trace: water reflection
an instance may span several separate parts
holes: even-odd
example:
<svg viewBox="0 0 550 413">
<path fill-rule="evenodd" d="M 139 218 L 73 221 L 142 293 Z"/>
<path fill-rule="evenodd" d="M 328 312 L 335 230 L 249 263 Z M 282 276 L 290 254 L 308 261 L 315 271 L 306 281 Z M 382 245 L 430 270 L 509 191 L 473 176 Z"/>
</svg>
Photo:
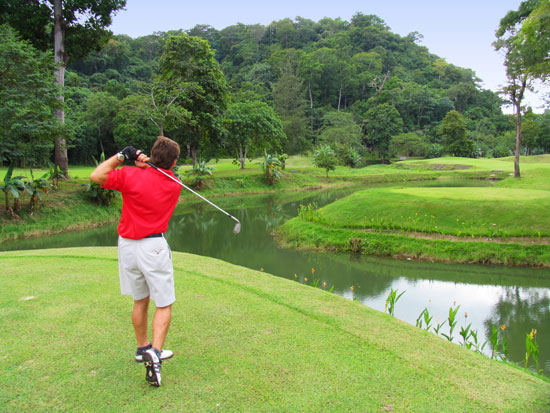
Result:
<svg viewBox="0 0 550 413">
<path fill-rule="evenodd" d="M 514 360 L 520 360 L 525 356 L 524 347 L 527 334 L 533 329 L 538 329 L 537 340 L 541 354 L 539 363 L 539 367 L 550 371 L 550 361 L 547 352 L 550 347 L 550 336 L 548 332 L 550 325 L 550 292 L 546 289 L 526 289 L 517 287 L 504 287 L 502 293 L 494 305 L 492 313 L 485 323 L 486 335 L 490 334 L 494 325 L 506 325 L 505 337 L 510 344 L 510 357 Z"/>
<path fill-rule="evenodd" d="M 271 235 L 274 229 L 291 217 L 296 216 L 299 205 L 311 202 L 324 205 L 351 193 L 355 189 L 346 189 L 309 193 L 274 194 L 252 198 L 239 197 L 216 199 L 216 203 L 238 218 L 243 225 L 239 236 L 232 233 L 233 221 L 202 202 L 184 204 L 178 207 L 170 223 L 167 237 L 173 250 L 214 257 L 232 263 L 259 270 L 299 282 L 316 278 L 321 286 L 326 282 L 326 290 L 334 285 L 334 292 L 350 299 L 354 299 L 383 312 L 385 299 L 390 288 L 406 291 L 396 306 L 395 316 L 415 326 L 417 317 L 427 306 L 435 323 L 444 321 L 453 302 L 460 306 L 454 342 L 463 341 L 458 335 L 460 327 L 472 323 L 472 328 L 478 331 L 481 343 L 488 338 L 493 326 L 507 325 L 505 337 L 509 344 L 509 355 L 512 360 L 521 364 L 525 353 L 525 334 L 536 328 L 540 354 L 539 368 L 544 368 L 546 374 L 550 375 L 550 271 L 495 266 L 439 264 L 367 257 L 351 254 L 318 253 L 279 248 Z M 85 246 L 116 246 L 116 224 L 107 227 L 44 237 L 40 239 L 3 243 L 0 248 L 4 250 Z M 441 182 L 415 183 L 415 185 L 441 185 Z M 441 331 L 448 333 L 448 326 Z"/>
</svg>

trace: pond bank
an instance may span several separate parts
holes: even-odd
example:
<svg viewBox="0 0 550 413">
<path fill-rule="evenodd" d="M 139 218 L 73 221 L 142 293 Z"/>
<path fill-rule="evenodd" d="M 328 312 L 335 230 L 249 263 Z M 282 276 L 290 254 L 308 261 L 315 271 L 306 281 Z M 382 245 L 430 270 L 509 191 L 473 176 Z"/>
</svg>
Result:
<svg viewBox="0 0 550 413">
<path fill-rule="evenodd" d="M 478 264 L 493 264 L 550 268 L 550 247 L 547 243 L 541 244 L 534 244 L 483 242 L 476 240 L 465 242 L 459 242 L 453 240 L 413 237 L 406 234 L 398 234 L 378 232 L 367 232 L 362 230 L 330 227 L 317 223 L 305 221 L 299 218 L 293 218 L 278 229 L 275 235 L 281 246 L 293 248 L 345 252 L 354 252 L 362 254 L 432 262 Z"/>
<path fill-rule="evenodd" d="M 0 241 L 5 241 L 43 236 L 68 231 L 92 228 L 117 222 L 120 217 L 121 200 L 116 198 L 111 207 L 99 206 L 94 204 L 85 192 L 89 179 L 85 177 L 66 181 L 59 181 L 59 187 L 45 195 L 42 204 L 32 213 L 24 209 L 19 213 L 20 217 L 16 220 L 0 217 Z M 208 180 L 205 189 L 199 192 L 208 198 L 247 196 L 285 192 L 310 191 L 323 189 L 396 182 L 406 182 L 438 179 L 442 177 L 470 179 L 488 178 L 490 174 L 486 171 L 477 171 L 457 173 L 453 172 L 431 172 L 401 171 L 396 168 L 388 169 L 388 173 L 362 174 L 353 169 L 354 175 L 335 175 L 327 179 L 322 175 L 298 170 L 293 173 L 287 171 L 282 179 L 271 186 L 266 185 L 261 174 L 254 170 L 244 170 L 241 175 L 227 175 Z M 180 202 L 193 202 L 197 198 L 183 189 Z M 26 205 L 27 200 L 23 196 L 22 205 Z"/>
<path fill-rule="evenodd" d="M 193 411 L 220 408 L 227 410 L 345 410 L 544 411 L 550 409 L 550 382 L 505 363 L 500 363 L 357 303 L 321 290 L 213 259 L 174 252 L 174 260 L 177 300 L 173 314 L 174 323 L 166 345 L 175 351 L 175 358 L 163 364 L 163 398 L 152 397 L 143 377 L 143 367 L 132 361 L 133 334 L 127 317 L 120 317 L 131 309 L 131 301 L 119 295 L 116 248 L 80 248 L 0 253 L 0 261 L 9 264 L 1 274 L 0 309 L 6 322 L 1 325 L 4 342 L 0 355 L 13 348 L 18 348 L 18 358 L 5 358 L 0 368 L 6 384 L 0 393 L 0 402 L 10 410 L 56 409 L 77 410 L 93 405 L 125 410 L 139 409 L 145 403 L 154 410 L 164 409 Z M 34 343 L 47 340 L 50 346 L 37 348 Z M 62 326 L 72 326 L 62 335 L 58 334 Z M 85 345 L 91 331 L 95 342 Z M 55 366 L 56 377 L 47 376 Z M 91 351 L 99 346 L 104 352 Z M 58 349 L 53 355 L 50 347 Z"/>
</svg>

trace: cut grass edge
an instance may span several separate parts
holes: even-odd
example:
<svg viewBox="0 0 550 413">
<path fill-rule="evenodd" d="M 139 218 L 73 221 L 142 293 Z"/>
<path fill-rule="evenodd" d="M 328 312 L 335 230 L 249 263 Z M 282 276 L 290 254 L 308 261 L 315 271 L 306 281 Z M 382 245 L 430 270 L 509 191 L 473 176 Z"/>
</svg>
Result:
<svg viewBox="0 0 550 413">
<path fill-rule="evenodd" d="M 302 249 L 326 251 L 353 252 L 369 255 L 446 263 L 489 264 L 550 268 L 550 245 L 544 244 L 536 244 L 504 243 L 475 241 L 459 242 L 452 240 L 429 238 L 417 238 L 393 233 L 373 232 L 367 232 L 355 229 L 329 227 L 319 223 L 310 222 L 297 217 L 288 221 L 278 228 L 275 234 L 280 246 Z"/>
</svg>

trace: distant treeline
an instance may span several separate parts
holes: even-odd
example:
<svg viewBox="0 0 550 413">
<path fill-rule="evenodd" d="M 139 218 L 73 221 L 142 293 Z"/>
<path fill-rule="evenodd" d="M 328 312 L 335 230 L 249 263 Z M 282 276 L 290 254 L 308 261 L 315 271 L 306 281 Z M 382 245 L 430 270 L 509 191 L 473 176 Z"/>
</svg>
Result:
<svg viewBox="0 0 550 413">
<path fill-rule="evenodd" d="M 358 151 L 363 158 L 387 159 L 392 156 L 437 156 L 450 152 L 449 139 L 453 139 L 442 126 L 444 117 L 451 111 L 459 112 L 453 120 L 466 129 L 465 153 L 452 153 L 470 156 L 509 156 L 514 146 L 514 120 L 501 112 L 501 101 L 496 93 L 480 88 L 480 80 L 472 70 L 451 65 L 419 44 L 422 36 L 415 32 L 403 37 L 395 33 L 377 16 L 357 13 L 350 21 L 328 18 L 316 22 L 302 18 L 277 20 L 267 26 L 238 24 L 219 30 L 207 25 L 198 25 L 184 33 L 208 40 L 230 88 L 230 104 L 261 101 L 272 107 L 282 123 L 286 136 L 281 149 L 290 154 L 310 149 L 319 143 L 331 144 L 335 149 Z M 69 156 L 72 163 L 88 163 L 103 150 L 108 155 L 133 138 L 141 143 L 145 136 L 156 136 L 159 130 L 143 115 L 137 114 L 137 102 L 147 95 L 167 38 L 183 32 L 160 32 L 134 39 L 123 35 L 113 36 L 102 50 L 70 64 L 65 87 L 66 119 L 71 135 Z M 525 153 L 550 152 L 550 113 L 538 115 L 528 111 L 524 123 L 523 144 Z M 202 156 L 234 156 L 234 150 L 221 144 L 203 151 Z"/>
</svg>

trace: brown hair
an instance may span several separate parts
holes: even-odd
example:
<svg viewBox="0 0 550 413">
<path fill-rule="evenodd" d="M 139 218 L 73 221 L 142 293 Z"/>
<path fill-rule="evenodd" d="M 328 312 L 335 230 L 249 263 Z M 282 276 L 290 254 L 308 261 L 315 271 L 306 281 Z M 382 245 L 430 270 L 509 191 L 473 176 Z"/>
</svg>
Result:
<svg viewBox="0 0 550 413">
<path fill-rule="evenodd" d="M 157 166 L 164 169 L 170 169 L 174 161 L 179 157 L 180 153 L 180 148 L 178 144 L 174 141 L 170 139 L 163 136 L 159 136 L 155 142 L 152 148 L 151 153 L 151 161 Z"/>
</svg>

